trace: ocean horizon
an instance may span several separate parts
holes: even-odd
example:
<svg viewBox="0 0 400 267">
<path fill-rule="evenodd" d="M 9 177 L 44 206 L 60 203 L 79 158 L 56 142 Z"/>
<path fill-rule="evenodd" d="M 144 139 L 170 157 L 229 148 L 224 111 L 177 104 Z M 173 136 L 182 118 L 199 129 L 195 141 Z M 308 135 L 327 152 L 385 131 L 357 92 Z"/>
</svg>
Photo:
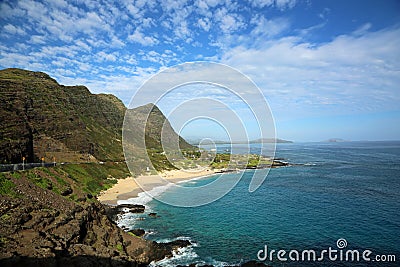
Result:
<svg viewBox="0 0 400 267">
<path fill-rule="evenodd" d="M 232 176 L 244 174 L 238 184 L 222 198 L 210 204 L 193 208 L 174 207 L 153 199 L 143 192 L 136 198 L 122 202 L 146 205 L 146 214 L 125 214 L 117 224 L 132 229 L 141 228 L 146 230 L 145 239 L 164 242 L 179 239 L 186 239 L 191 241 L 193 245 L 179 250 L 173 257 L 153 264 L 165 266 L 187 265 L 192 264 L 222 266 L 237 264 L 253 260 L 260 261 L 271 266 L 372 266 L 396 266 L 400 255 L 400 217 L 397 213 L 400 209 L 400 141 L 359 141 L 357 142 L 323 143 L 297 143 L 277 144 L 275 158 L 282 158 L 293 165 L 271 169 L 266 179 L 259 189 L 252 193 L 247 190 L 254 170 L 247 170 L 240 173 L 228 173 L 223 175 Z M 162 201 L 180 194 L 177 188 L 162 187 L 153 189 L 152 194 L 157 194 Z M 183 182 L 183 186 L 200 186 L 211 182 L 220 176 L 215 175 Z M 301 259 L 301 252 L 311 250 L 316 252 L 316 259 L 311 258 Z M 337 259 L 332 259 L 321 252 L 330 248 L 337 251 Z M 251 144 L 250 153 L 262 153 L 259 144 Z M 353 251 L 357 250 L 360 254 L 358 258 L 345 257 L 348 250 Z M 293 249 L 300 252 L 299 260 L 290 258 L 289 254 Z M 231 149 L 229 144 L 217 145 L 218 151 L 225 151 Z M 280 250 L 285 251 L 286 261 L 278 258 L 276 253 Z M 385 257 L 386 262 L 378 262 L 376 255 Z M 157 219 L 146 215 L 151 212 L 157 213 Z M 372 251 L 364 260 L 362 252 Z M 266 251 L 269 257 L 263 258 Z M 268 254 L 275 249 L 275 254 Z M 394 255 L 396 262 L 391 261 Z"/>
</svg>

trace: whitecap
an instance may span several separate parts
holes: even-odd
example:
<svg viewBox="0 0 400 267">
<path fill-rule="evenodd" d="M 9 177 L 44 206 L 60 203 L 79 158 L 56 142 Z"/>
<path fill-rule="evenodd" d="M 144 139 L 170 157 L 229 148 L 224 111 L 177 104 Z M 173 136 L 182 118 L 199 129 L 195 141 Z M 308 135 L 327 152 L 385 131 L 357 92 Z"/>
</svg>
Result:
<svg viewBox="0 0 400 267">
<path fill-rule="evenodd" d="M 145 205 L 152 200 L 154 196 L 157 196 L 163 193 L 164 192 L 174 184 L 166 184 L 168 185 L 159 186 L 155 187 L 147 192 L 140 192 L 137 197 L 126 199 L 128 200 L 120 200 L 116 203 L 121 204 L 136 204 Z"/>
<path fill-rule="evenodd" d="M 179 265 L 186 265 L 195 262 L 199 263 L 203 263 L 203 261 L 200 261 L 198 254 L 194 251 L 193 246 L 187 246 L 189 247 L 184 247 L 178 249 L 172 253 L 172 257 L 162 259 L 162 260 L 154 262 L 151 262 L 149 266 L 158 266 L 167 267 Z"/>
</svg>

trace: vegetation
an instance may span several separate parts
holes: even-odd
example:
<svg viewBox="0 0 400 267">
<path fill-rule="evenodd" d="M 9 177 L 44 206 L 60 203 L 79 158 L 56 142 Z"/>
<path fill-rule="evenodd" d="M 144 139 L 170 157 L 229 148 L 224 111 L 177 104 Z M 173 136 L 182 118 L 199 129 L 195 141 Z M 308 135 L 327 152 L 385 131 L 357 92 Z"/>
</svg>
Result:
<svg viewBox="0 0 400 267">
<path fill-rule="evenodd" d="M 108 95 L 92 95 L 85 86 L 63 86 L 59 84 L 45 73 L 14 69 L 0 70 L 0 117 L 1 124 L 0 135 L 4 137 L 0 141 L 0 162 L 6 162 L 17 163 L 22 162 L 22 157 L 26 157 L 26 162 L 39 162 L 43 156 L 46 162 L 52 162 L 54 157 L 59 162 L 65 161 L 78 162 L 91 160 L 88 154 L 100 161 L 118 161 L 123 160 L 122 147 L 120 143 L 121 137 L 121 130 L 125 109 L 124 104 L 114 96 Z"/>
<path fill-rule="evenodd" d="M 0 173 L 0 195 L 6 195 L 12 197 L 18 197 L 19 195 L 15 190 L 15 185 L 6 174 L 2 173 Z"/>
<path fill-rule="evenodd" d="M 216 154 L 211 166 L 216 169 L 233 169 L 256 168 L 265 167 L 271 165 L 273 161 L 269 158 L 254 154 L 246 154 L 240 155 L 224 153 Z"/>
<path fill-rule="evenodd" d="M 85 192 L 93 195 L 97 195 L 101 191 L 109 188 L 116 183 L 118 178 L 125 178 L 130 175 L 129 171 L 124 163 L 107 163 L 103 164 L 89 163 L 84 164 L 68 164 L 60 166 L 55 168 L 56 171 L 68 176 L 71 179 L 77 184 L 81 185 L 81 190 Z"/>
<path fill-rule="evenodd" d="M 5 237 L 0 237 L 0 247 L 1 247 L 5 246 L 8 241 L 9 240 Z"/>
<path fill-rule="evenodd" d="M 121 245 L 120 243 L 116 245 L 116 248 L 119 252 L 123 252 L 123 248 L 122 243 Z"/>
<path fill-rule="evenodd" d="M 121 163 L 107 163 L 103 164 L 89 163 L 84 163 L 80 164 L 67 164 L 48 168 L 42 167 L 24 171 L 0 173 L 0 195 L 6 195 L 13 198 L 20 196 L 16 191 L 15 179 L 20 179 L 23 177 L 27 179 L 37 186 L 44 189 L 50 190 L 59 195 L 61 195 L 73 201 L 77 201 L 88 196 L 95 196 L 100 192 L 109 188 L 120 179 L 127 178 L 130 174 L 125 164 Z M 92 197 L 88 197 L 90 202 Z"/>
<path fill-rule="evenodd" d="M 62 86 L 45 73 L 16 69 L 5 69 L 0 71 L 0 124 L 0 163 L 20 163 L 25 156 L 25 162 L 41 162 L 42 157 L 47 162 L 68 162 L 72 163 L 107 162 L 121 162 L 125 160 L 122 147 L 122 126 L 125 118 L 127 126 L 124 133 L 130 136 L 132 155 L 133 159 L 129 166 L 132 172 L 137 175 L 143 173 L 149 165 L 143 162 L 143 155 L 146 149 L 161 151 L 161 132 L 162 126 L 167 147 L 178 139 L 180 148 L 189 150 L 194 148 L 179 136 L 175 132 L 160 110 L 155 105 L 151 104 L 128 110 L 120 100 L 113 95 L 105 94 L 91 94 L 85 86 Z M 152 153 L 151 159 L 156 170 L 169 170 L 174 168 L 161 153 Z M 88 182 L 88 191 L 97 191 L 99 185 L 96 181 Z M 67 170 L 77 174 L 81 172 L 78 165 Z M 37 180 L 37 184 L 44 187 L 48 185 L 45 180 Z M 144 145 L 140 143 L 144 137 L 146 148 L 139 149 Z"/>
</svg>

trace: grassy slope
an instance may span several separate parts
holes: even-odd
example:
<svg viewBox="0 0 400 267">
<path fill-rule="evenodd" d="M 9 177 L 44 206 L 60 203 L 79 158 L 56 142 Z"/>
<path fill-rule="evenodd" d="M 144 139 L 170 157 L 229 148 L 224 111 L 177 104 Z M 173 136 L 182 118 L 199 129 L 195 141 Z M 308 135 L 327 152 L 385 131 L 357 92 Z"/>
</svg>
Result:
<svg viewBox="0 0 400 267">
<path fill-rule="evenodd" d="M 65 195 L 65 197 L 73 201 L 85 199 L 89 197 L 97 195 L 101 191 L 111 187 L 120 178 L 124 178 L 130 175 L 129 171 L 124 163 L 107 163 L 103 164 L 91 163 L 85 163 L 81 164 L 70 164 L 47 168 L 43 167 L 33 169 L 25 171 L 21 171 L 0 173 L 0 195 L 6 195 L 12 197 L 18 197 L 18 192 L 15 191 L 15 186 L 11 179 L 18 179 L 22 177 L 26 177 L 30 181 L 36 185 L 44 189 L 48 189 L 60 195 Z"/>
</svg>

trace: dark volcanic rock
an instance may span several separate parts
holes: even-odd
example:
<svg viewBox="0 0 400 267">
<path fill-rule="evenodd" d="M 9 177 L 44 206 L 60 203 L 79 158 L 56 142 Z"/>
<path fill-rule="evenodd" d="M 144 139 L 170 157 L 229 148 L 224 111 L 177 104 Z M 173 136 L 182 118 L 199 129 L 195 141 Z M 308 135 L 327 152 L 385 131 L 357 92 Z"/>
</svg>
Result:
<svg viewBox="0 0 400 267">
<path fill-rule="evenodd" d="M 289 166 L 289 163 L 281 160 L 276 160 L 276 158 L 273 162 L 272 167 L 280 167 Z"/>
<path fill-rule="evenodd" d="M 19 197 L 13 197 L 5 195 L 0 195 L 0 266 L 136 266 L 148 265 L 151 261 L 156 261 L 172 255 L 172 251 L 178 244 L 168 246 L 145 240 L 137 236 L 133 236 L 125 232 L 106 216 L 106 211 L 102 204 L 95 200 L 88 202 L 74 202 L 47 189 L 40 188 L 24 177 L 10 180 L 15 184 L 15 191 L 19 192 Z"/>
<path fill-rule="evenodd" d="M 153 217 L 153 218 L 157 217 L 157 213 L 149 213 L 148 215 L 149 217 Z"/>
<path fill-rule="evenodd" d="M 153 242 L 154 246 L 158 248 L 157 249 L 154 253 L 155 254 L 160 253 L 165 257 L 171 257 L 173 256 L 172 251 L 176 251 L 177 249 L 191 245 L 191 242 L 187 240 L 176 240 L 171 242 L 165 243 L 161 243 Z"/>
<path fill-rule="evenodd" d="M 164 246 L 127 234 L 106 217 L 104 209 L 98 202 L 82 207 L 79 206 L 66 213 L 60 213 L 51 208 L 26 200 L 16 199 L 8 199 L 1 196 L 2 207 L 7 209 L 7 213 L 1 213 L 2 219 L 0 233 L 0 266 L 20 266 L 26 264 L 30 266 L 134 266 L 142 264 L 147 264 L 154 260 L 158 260 L 170 255 L 172 250 L 180 244 L 173 244 Z M 74 261 L 80 258 L 84 261 Z M 11 209 L 14 205 L 19 208 Z M 31 210 L 28 214 L 24 212 Z"/>
<path fill-rule="evenodd" d="M 123 214 L 128 212 L 135 213 L 142 213 L 145 211 L 145 207 L 144 205 L 130 204 L 122 204 L 115 206 L 105 205 L 105 210 L 106 214 L 112 221 L 116 221 L 119 214 Z"/>
<path fill-rule="evenodd" d="M 121 204 L 116 207 L 119 212 L 124 212 L 124 209 L 128 209 L 130 213 L 143 213 L 145 211 L 145 207 L 144 205 L 134 204 Z"/>
<path fill-rule="evenodd" d="M 134 207 L 130 208 L 129 207 L 129 212 L 132 213 L 144 213 L 145 209 L 145 206 L 141 205 L 134 205 Z"/>
<path fill-rule="evenodd" d="M 145 230 L 143 229 L 134 229 L 127 232 L 130 233 L 131 233 L 137 236 L 141 237 L 145 235 Z"/>
<path fill-rule="evenodd" d="M 71 194 L 72 194 L 73 191 L 71 187 L 66 187 L 61 193 L 62 196 L 67 196 Z"/>
<path fill-rule="evenodd" d="M 176 240 L 171 242 L 165 243 L 163 243 L 163 244 L 172 248 L 172 249 L 176 249 L 186 247 L 191 245 L 191 242 L 188 240 Z"/>
</svg>

